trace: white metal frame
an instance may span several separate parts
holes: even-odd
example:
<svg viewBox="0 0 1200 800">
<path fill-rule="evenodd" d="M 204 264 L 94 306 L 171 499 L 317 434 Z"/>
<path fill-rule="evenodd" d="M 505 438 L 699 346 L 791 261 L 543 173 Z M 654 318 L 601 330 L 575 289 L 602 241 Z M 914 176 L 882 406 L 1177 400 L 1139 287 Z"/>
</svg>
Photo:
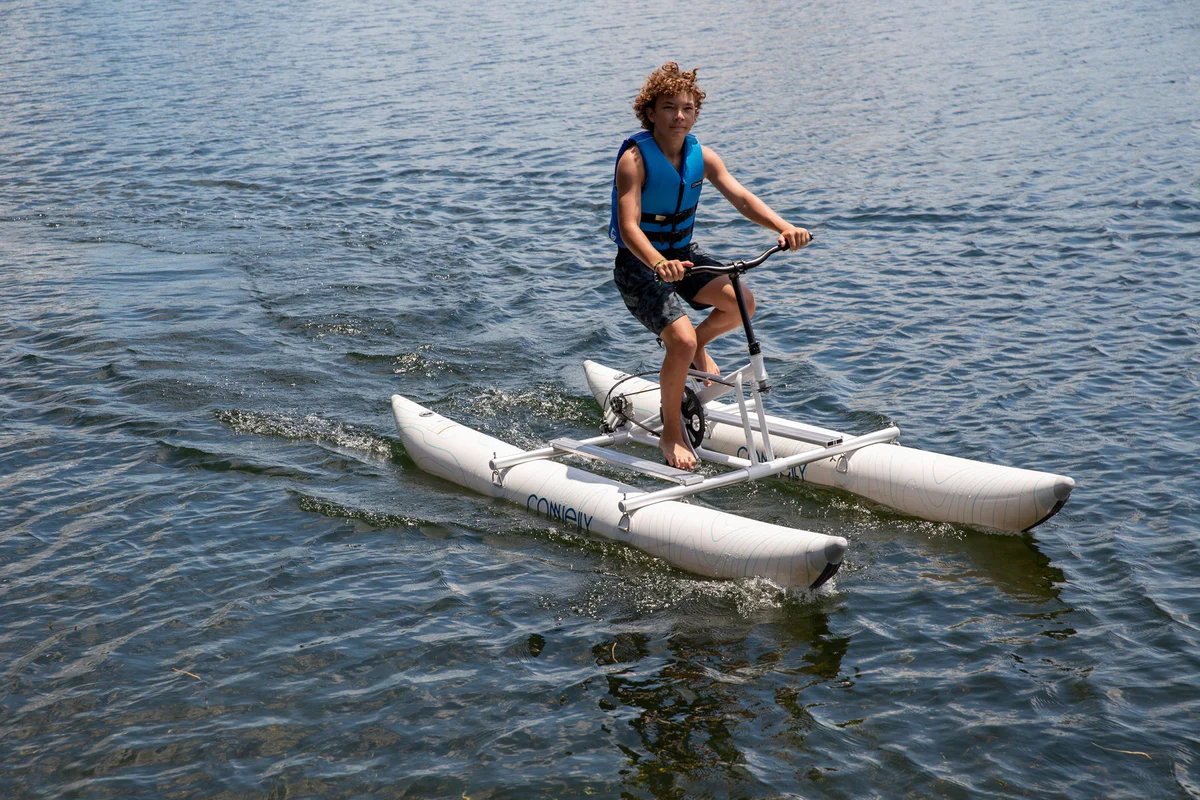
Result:
<svg viewBox="0 0 1200 800">
<path fill-rule="evenodd" d="M 570 455 L 589 458 L 677 484 L 661 490 L 627 494 L 619 505 L 628 525 L 628 515 L 651 504 L 687 497 L 704 491 L 779 474 L 800 465 L 847 454 L 872 444 L 894 441 L 901 432 L 894 426 L 845 440 L 836 432 L 798 423 L 767 420 L 762 399 L 771 387 L 764 360 L 745 308 L 738 277 L 783 248 L 775 246 L 749 262 L 737 261 L 727 267 L 696 268 L 728 275 L 739 304 L 751 361 L 727 376 L 716 375 L 693 369 L 688 371 L 708 420 L 742 427 L 748 455 L 759 453 L 753 434 L 759 433 L 763 458 L 759 463 L 699 447 L 693 448 L 698 459 L 733 467 L 731 471 L 709 477 L 604 448 L 632 441 L 657 446 L 657 437 L 661 432 L 661 416 L 655 413 L 642 420 L 626 421 L 612 433 L 577 441 L 564 438 L 551 441 L 550 446 L 490 460 L 494 484 L 501 487 L 507 470 L 521 463 Z M 814 444 L 819 449 L 776 459 L 771 440 L 773 436 Z M 734 389 L 739 414 L 706 409 L 709 402 Z M 751 397 L 747 401 L 745 387 L 749 383 Z"/>
<path fill-rule="evenodd" d="M 896 425 L 845 440 L 835 432 L 798 423 L 767 420 L 762 401 L 763 389 L 768 388 L 765 368 L 750 362 L 729 375 L 714 375 L 696 370 L 689 370 L 689 377 L 700 383 L 711 380 L 712 384 L 697 392 L 703 404 L 734 390 L 738 407 L 738 415 L 705 409 L 706 417 L 713 422 L 740 425 L 745 435 L 747 453 L 759 453 L 759 444 L 765 460 L 758 462 L 698 447 L 694 449 L 697 459 L 732 467 L 731 471 L 711 476 L 702 475 L 604 448 L 631 442 L 657 446 L 662 425 L 659 415 L 623 424 L 616 431 L 582 440 L 555 439 L 545 447 L 490 460 L 494 484 L 501 486 L 507 470 L 521 463 L 570 455 L 585 457 L 677 484 L 663 489 L 628 494 L 618 506 L 626 516 L 651 504 L 679 499 L 721 487 L 777 475 L 801 465 L 850 453 L 868 445 L 893 441 L 901 434 Z M 803 441 L 817 445 L 818 449 L 786 457 L 775 458 L 771 443 L 772 436 Z M 750 385 L 750 399 L 746 398 L 745 385 Z M 761 438 L 758 444 L 753 437 L 756 431 Z"/>
</svg>

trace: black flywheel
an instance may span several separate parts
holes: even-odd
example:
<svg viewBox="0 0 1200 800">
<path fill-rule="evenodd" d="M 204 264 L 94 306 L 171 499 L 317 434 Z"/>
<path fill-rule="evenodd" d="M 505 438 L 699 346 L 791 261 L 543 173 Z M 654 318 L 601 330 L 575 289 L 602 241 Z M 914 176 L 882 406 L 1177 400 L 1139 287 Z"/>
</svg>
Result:
<svg viewBox="0 0 1200 800">
<path fill-rule="evenodd" d="M 693 447 L 700 447 L 705 435 L 706 423 L 703 406 L 695 392 L 689 387 L 685 387 L 684 395 L 681 407 L 681 414 L 684 431 Z"/>
</svg>

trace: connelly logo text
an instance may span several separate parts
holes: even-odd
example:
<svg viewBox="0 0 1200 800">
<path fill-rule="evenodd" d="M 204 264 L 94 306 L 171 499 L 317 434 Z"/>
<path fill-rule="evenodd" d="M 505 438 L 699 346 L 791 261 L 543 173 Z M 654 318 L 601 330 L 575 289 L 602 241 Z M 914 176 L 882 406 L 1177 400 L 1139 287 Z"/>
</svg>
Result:
<svg viewBox="0 0 1200 800">
<path fill-rule="evenodd" d="M 576 510 L 572 507 L 553 502 L 548 499 L 531 493 L 526 500 L 526 508 L 550 518 L 574 524 L 581 530 L 590 531 L 590 524 L 595 517 Z"/>
<path fill-rule="evenodd" d="M 807 464 L 800 465 L 791 467 L 785 472 L 780 474 L 786 477 L 804 481 Z M 768 461 L 765 452 L 756 449 L 756 454 L 759 462 L 762 463 Z M 748 458 L 748 452 L 745 446 L 743 446 L 738 449 L 736 456 L 743 458 Z"/>
</svg>

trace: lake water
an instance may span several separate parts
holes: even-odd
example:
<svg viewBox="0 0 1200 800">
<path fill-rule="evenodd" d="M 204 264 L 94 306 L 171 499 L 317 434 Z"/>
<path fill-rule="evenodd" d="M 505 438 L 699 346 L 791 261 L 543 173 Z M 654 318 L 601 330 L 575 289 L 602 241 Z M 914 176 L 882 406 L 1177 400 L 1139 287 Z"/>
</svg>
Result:
<svg viewBox="0 0 1200 800">
<path fill-rule="evenodd" d="M 1181 797 L 1200 797 L 1200 276 L 1200 14 L 1194 2 L 936 2 L 564 4 L 548 3 L 30 3 L 0 3 L 0 789 L 5 797 Z M 1070 475 L 1079 483 L 1064 511 L 1028 535 L 1005 535 L 914 520 L 842 494 L 778 480 L 715 492 L 707 502 L 737 513 L 847 537 L 851 546 L 837 579 L 815 593 L 784 592 L 764 581 L 708 581 L 422 474 L 398 442 L 387 399 L 397 392 L 519 446 L 594 432 L 602 419 L 580 369 L 585 357 L 630 369 L 655 367 L 661 351 L 625 310 L 611 280 L 612 248 L 605 237 L 613 154 L 637 124 L 629 107 L 645 74 L 668 59 L 698 69 L 708 96 L 695 131 L 746 185 L 817 240 L 751 275 L 778 414 L 857 433 L 894 421 L 908 446 Z M 772 240 L 706 189 L 698 241 L 729 260 L 759 252 Z M 728 365 L 741 353 L 734 335 L 712 349 Z"/>
</svg>

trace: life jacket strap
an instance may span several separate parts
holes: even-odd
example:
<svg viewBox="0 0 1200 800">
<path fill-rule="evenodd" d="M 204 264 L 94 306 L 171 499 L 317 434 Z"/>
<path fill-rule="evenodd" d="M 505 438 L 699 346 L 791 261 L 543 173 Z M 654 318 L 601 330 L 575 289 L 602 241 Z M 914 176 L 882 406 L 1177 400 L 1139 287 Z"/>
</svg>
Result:
<svg viewBox="0 0 1200 800">
<path fill-rule="evenodd" d="M 641 216 L 641 222 L 644 224 L 675 225 L 688 219 L 693 216 L 699 205 L 693 205 L 693 206 L 675 213 L 667 214 L 655 214 L 643 212 Z"/>
<path fill-rule="evenodd" d="M 690 224 L 687 228 L 675 231 L 642 231 L 649 241 L 656 244 L 660 243 L 669 245 L 675 242 L 683 240 L 690 236 L 695 226 Z"/>
</svg>

